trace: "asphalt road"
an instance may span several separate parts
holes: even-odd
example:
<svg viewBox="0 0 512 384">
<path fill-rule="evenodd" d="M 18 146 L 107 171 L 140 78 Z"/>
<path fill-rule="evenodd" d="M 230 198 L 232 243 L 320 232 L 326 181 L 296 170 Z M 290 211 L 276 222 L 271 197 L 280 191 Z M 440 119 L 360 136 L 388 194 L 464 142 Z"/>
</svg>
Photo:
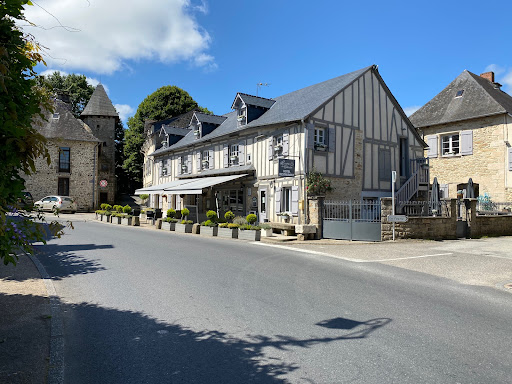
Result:
<svg viewBox="0 0 512 384">
<path fill-rule="evenodd" d="M 348 383 L 510 383 L 512 364 L 510 353 L 512 349 L 512 294 L 493 288 L 466 285 L 449 279 L 380 263 L 365 263 L 230 240 L 215 239 L 92 222 L 77 222 L 74 231 L 39 248 L 38 257 L 52 278 L 61 302 L 64 325 L 66 383 Z"/>
</svg>

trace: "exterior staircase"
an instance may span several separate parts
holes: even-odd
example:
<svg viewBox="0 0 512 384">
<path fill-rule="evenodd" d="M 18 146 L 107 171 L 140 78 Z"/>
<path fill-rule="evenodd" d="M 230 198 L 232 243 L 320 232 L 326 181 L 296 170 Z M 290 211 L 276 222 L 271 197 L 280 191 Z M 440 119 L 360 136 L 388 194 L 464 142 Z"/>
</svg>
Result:
<svg viewBox="0 0 512 384">
<path fill-rule="evenodd" d="M 395 194 L 395 204 L 397 212 L 402 212 L 405 206 L 413 197 L 417 197 L 420 191 L 428 191 L 429 187 L 429 158 L 418 158 L 410 161 L 411 176 L 409 178 L 398 190 Z"/>
</svg>

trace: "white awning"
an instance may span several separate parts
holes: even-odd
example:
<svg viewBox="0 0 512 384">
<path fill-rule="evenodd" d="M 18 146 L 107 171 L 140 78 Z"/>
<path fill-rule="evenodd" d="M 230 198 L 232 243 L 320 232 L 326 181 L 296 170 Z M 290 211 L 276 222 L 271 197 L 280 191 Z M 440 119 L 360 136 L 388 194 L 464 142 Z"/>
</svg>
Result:
<svg viewBox="0 0 512 384">
<path fill-rule="evenodd" d="M 163 193 L 166 188 L 171 188 L 180 186 L 189 183 L 195 179 L 189 179 L 187 180 L 177 180 L 170 182 L 156 185 L 149 187 L 137 189 L 134 194 L 136 195 L 147 194 L 159 194 Z"/>
<path fill-rule="evenodd" d="M 216 185 L 222 184 L 239 178 L 247 176 L 249 174 L 239 174 L 237 175 L 231 175 L 199 178 L 191 179 L 186 180 L 186 183 L 178 186 L 169 187 L 164 189 L 164 193 L 177 195 L 182 194 L 202 194 L 203 189 Z"/>
</svg>

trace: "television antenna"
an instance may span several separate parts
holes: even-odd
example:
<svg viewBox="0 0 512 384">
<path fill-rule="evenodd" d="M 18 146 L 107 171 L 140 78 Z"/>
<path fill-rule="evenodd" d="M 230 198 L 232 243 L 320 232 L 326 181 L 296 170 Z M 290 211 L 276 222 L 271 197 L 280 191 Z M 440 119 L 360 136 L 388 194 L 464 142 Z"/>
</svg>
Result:
<svg viewBox="0 0 512 384">
<path fill-rule="evenodd" d="M 259 82 L 261 83 L 257 83 L 257 89 L 256 96 L 258 96 L 259 90 L 262 86 L 269 86 L 272 84 L 270 83 L 265 83 Z"/>
</svg>

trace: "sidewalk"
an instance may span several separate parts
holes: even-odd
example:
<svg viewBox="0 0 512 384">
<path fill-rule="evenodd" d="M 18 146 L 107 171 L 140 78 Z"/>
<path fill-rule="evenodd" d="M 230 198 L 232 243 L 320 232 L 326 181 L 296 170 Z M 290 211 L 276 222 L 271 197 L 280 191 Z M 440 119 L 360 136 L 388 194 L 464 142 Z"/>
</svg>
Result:
<svg viewBox="0 0 512 384">
<path fill-rule="evenodd" d="M 37 269 L 28 256 L 21 256 L 16 266 L 0 264 L 0 383 L 28 383 L 32 384 L 45 383 L 48 370 L 50 338 L 50 303 L 45 285 Z"/>
</svg>

